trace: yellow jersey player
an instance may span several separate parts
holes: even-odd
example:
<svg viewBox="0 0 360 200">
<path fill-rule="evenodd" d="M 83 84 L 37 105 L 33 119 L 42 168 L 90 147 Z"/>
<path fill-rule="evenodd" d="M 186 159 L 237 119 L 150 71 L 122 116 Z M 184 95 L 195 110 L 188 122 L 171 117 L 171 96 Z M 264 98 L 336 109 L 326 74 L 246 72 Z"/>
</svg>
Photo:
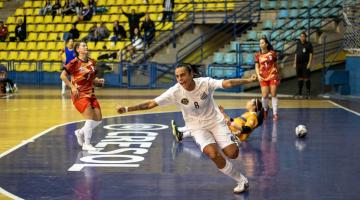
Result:
<svg viewBox="0 0 360 200">
<path fill-rule="evenodd" d="M 261 101 L 258 99 L 250 99 L 246 104 L 247 112 L 243 113 L 240 117 L 232 118 L 227 115 L 224 111 L 224 108 L 221 106 L 219 106 L 220 111 L 224 116 L 227 124 L 229 128 L 239 141 L 245 141 L 249 137 L 253 130 L 262 124 L 264 116 L 263 113 L 263 109 Z M 177 127 L 174 121 L 172 119 L 172 124 L 173 134 L 177 142 L 182 141 L 182 139 L 191 136 L 191 132 L 185 127 Z"/>
</svg>

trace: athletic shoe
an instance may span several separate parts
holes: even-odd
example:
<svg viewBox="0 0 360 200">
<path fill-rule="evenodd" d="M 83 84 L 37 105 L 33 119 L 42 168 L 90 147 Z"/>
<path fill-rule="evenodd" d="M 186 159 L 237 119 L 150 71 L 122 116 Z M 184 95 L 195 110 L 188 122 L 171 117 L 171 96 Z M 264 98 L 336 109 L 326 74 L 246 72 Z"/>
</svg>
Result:
<svg viewBox="0 0 360 200">
<path fill-rule="evenodd" d="M 249 187 L 249 184 L 247 180 L 245 179 L 241 180 L 243 181 L 238 182 L 238 183 L 234 189 L 233 190 L 234 193 L 241 193 L 247 191 Z"/>
<path fill-rule="evenodd" d="M 310 91 L 307 91 L 306 98 L 306 99 L 310 99 Z"/>
<path fill-rule="evenodd" d="M 269 109 L 263 111 L 263 118 L 266 119 L 268 115 L 268 110 Z"/>
<path fill-rule="evenodd" d="M 84 143 L 82 147 L 82 150 L 89 151 L 96 151 L 97 149 L 93 146 L 90 144 L 86 144 Z"/>
<path fill-rule="evenodd" d="M 174 137 L 177 142 L 178 142 L 182 141 L 183 137 L 181 136 L 183 136 L 182 132 L 178 131 L 177 126 L 174 121 L 175 120 L 171 120 L 172 132 Z"/>
<path fill-rule="evenodd" d="M 280 118 L 279 117 L 278 114 L 274 114 L 273 116 L 273 120 L 276 121 Z"/>
<path fill-rule="evenodd" d="M 80 132 L 80 129 L 76 129 L 78 130 L 75 130 L 75 135 L 77 139 L 77 144 L 78 142 L 79 146 L 83 146 L 84 140 L 84 134 Z"/>
</svg>

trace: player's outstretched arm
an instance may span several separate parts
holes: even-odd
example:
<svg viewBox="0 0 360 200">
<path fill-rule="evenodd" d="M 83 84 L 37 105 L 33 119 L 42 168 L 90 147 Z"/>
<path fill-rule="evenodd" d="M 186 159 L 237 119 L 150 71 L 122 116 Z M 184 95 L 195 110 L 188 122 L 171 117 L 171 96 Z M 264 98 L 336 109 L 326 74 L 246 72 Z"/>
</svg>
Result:
<svg viewBox="0 0 360 200">
<path fill-rule="evenodd" d="M 222 84 L 223 88 L 229 88 L 245 84 L 253 82 L 257 80 L 257 76 L 254 74 L 252 75 L 250 75 L 252 76 L 246 79 L 237 78 L 235 79 L 228 79 L 223 81 Z"/>
<path fill-rule="evenodd" d="M 141 110 L 148 110 L 153 108 L 159 105 L 153 100 L 150 100 L 143 103 L 133 106 L 126 107 L 119 105 L 116 108 L 117 112 L 120 114 L 122 114 L 128 112 L 136 111 Z"/>
</svg>

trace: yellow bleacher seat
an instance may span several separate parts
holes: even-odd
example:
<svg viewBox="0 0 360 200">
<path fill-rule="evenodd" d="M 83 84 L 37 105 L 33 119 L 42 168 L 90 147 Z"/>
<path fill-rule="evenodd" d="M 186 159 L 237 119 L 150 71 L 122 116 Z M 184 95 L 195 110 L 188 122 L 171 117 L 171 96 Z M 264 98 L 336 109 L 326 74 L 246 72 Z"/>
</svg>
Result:
<svg viewBox="0 0 360 200">
<path fill-rule="evenodd" d="M 58 33 L 49 33 L 48 36 L 48 40 L 51 41 L 56 41 L 58 36 Z"/>
<path fill-rule="evenodd" d="M 72 24 L 65 24 L 64 30 L 62 31 L 66 31 L 66 32 L 70 30 L 72 26 Z"/>
<path fill-rule="evenodd" d="M 28 41 L 36 41 L 38 37 L 38 34 L 34 32 L 31 33 L 30 32 L 27 38 Z"/>
<path fill-rule="evenodd" d="M 30 15 L 28 16 L 32 15 L 36 15 L 39 14 L 35 12 L 34 9 L 30 8 L 27 8 L 26 11 L 26 15 Z"/>
<path fill-rule="evenodd" d="M 117 20 L 119 21 L 120 17 L 119 15 L 112 15 L 111 14 L 110 19 L 109 21 L 114 22 Z"/>
<path fill-rule="evenodd" d="M 38 50 L 42 51 L 46 49 L 46 42 L 37 42 L 37 48 L 36 46 L 37 50 Z"/>
<path fill-rule="evenodd" d="M 45 32 L 55 32 L 55 24 L 46 24 L 45 27 Z"/>
<path fill-rule="evenodd" d="M 105 25 L 107 28 L 107 29 L 111 31 L 112 29 L 113 31 L 113 23 L 105 23 Z"/>
<path fill-rule="evenodd" d="M 86 24 L 85 25 L 85 31 L 88 32 L 89 30 L 93 25 L 94 24 L 88 23 Z"/>
<path fill-rule="evenodd" d="M 61 72 L 63 68 L 63 63 L 61 62 L 56 62 L 52 63 L 52 71 L 55 72 Z"/>
<path fill-rule="evenodd" d="M 148 9 L 146 6 L 139 6 L 137 10 L 137 12 L 142 13 L 146 13 Z"/>
<path fill-rule="evenodd" d="M 0 8 L 3 8 L 4 7 L 3 2 L 0 2 Z"/>
<path fill-rule="evenodd" d="M 37 61 L 38 59 L 39 52 L 35 51 L 31 51 L 28 57 L 28 60 L 32 60 Z"/>
<path fill-rule="evenodd" d="M 87 42 L 88 49 L 92 51 L 95 50 L 95 42 L 89 41 L 91 42 Z"/>
<path fill-rule="evenodd" d="M 143 0 L 134 0 L 133 4 L 143 5 Z"/>
<path fill-rule="evenodd" d="M 8 58 L 8 52 L 6 51 L 0 51 L 0 60 L 7 60 Z"/>
<path fill-rule="evenodd" d="M 173 26 L 173 23 L 171 22 L 167 23 L 166 23 L 164 27 L 161 28 L 161 30 L 165 31 L 172 30 Z"/>
<path fill-rule="evenodd" d="M 8 55 L 8 58 L 6 59 L 11 60 L 16 60 L 18 57 L 18 51 L 10 51 Z"/>
<path fill-rule="evenodd" d="M 63 67 L 61 62 L 54 62 L 48 63 L 50 62 L 46 62 L 42 64 L 42 70 L 46 72 L 60 72 L 62 68 Z"/>
<path fill-rule="evenodd" d="M 48 61 L 48 55 L 49 55 L 47 51 L 40 51 L 39 53 L 38 60 L 43 61 Z"/>
<path fill-rule="evenodd" d="M 53 20 L 53 23 L 63 23 L 63 20 L 62 16 L 55 16 Z"/>
<path fill-rule="evenodd" d="M 28 24 L 27 27 L 27 32 L 32 32 L 36 31 L 36 25 L 34 24 Z"/>
<path fill-rule="evenodd" d="M 102 41 L 98 41 L 100 42 L 97 42 L 94 49 L 92 50 L 103 50 L 103 46 L 106 46 L 106 43 Z"/>
<path fill-rule="evenodd" d="M 47 72 L 52 72 L 52 63 L 44 62 L 42 64 L 42 71 Z"/>
<path fill-rule="evenodd" d="M 32 62 L 20 62 L 22 63 L 18 63 L 14 64 L 15 70 L 16 71 L 36 71 L 36 63 Z"/>
<path fill-rule="evenodd" d="M 97 22 L 97 23 L 101 22 L 101 16 L 100 15 L 96 15 L 92 17 L 91 20 L 93 22 Z"/>
<path fill-rule="evenodd" d="M 33 1 L 33 3 L 32 7 L 35 8 L 39 8 L 44 6 L 44 3 L 41 1 Z"/>
<path fill-rule="evenodd" d="M 27 60 L 28 58 L 28 51 L 20 51 L 18 58 L 18 60 Z"/>
<path fill-rule="evenodd" d="M 77 24 L 76 28 L 80 31 L 80 32 L 85 31 L 85 24 Z"/>
<path fill-rule="evenodd" d="M 44 17 L 44 22 L 42 22 L 46 24 L 53 23 L 53 17 L 49 15 L 48 15 Z"/>
<path fill-rule="evenodd" d="M 39 33 L 38 38 L 37 40 L 40 41 L 46 41 L 48 37 L 48 34 L 43 32 L 44 33 Z"/>
<path fill-rule="evenodd" d="M 97 1 L 97 6 L 106 6 L 107 4 L 106 5 L 106 0 L 99 0 L 101 1 Z"/>
<path fill-rule="evenodd" d="M 39 15 L 41 8 L 33 8 L 33 11 L 34 15 Z"/>
<path fill-rule="evenodd" d="M 101 21 L 106 22 L 110 22 L 110 15 L 102 15 L 101 17 Z"/>
<path fill-rule="evenodd" d="M 62 22 L 65 23 L 72 23 L 72 16 L 64 16 Z"/>
<path fill-rule="evenodd" d="M 59 61 L 60 60 L 58 51 L 51 51 L 49 54 L 49 59 L 48 57 L 49 61 Z"/>
<path fill-rule="evenodd" d="M 164 2 L 161 0 L 153 0 L 153 4 L 162 4 Z"/>
<path fill-rule="evenodd" d="M 35 22 L 35 17 L 33 16 L 27 16 L 26 19 L 27 24 L 34 24 Z"/>
<path fill-rule="evenodd" d="M 34 22 L 38 24 L 44 23 L 44 17 L 42 16 L 36 16 Z"/>
<path fill-rule="evenodd" d="M 88 33 L 86 32 L 81 32 L 80 35 L 79 39 L 81 40 L 82 39 L 88 35 Z"/>
<path fill-rule="evenodd" d="M 35 32 L 45 32 L 46 28 L 46 25 L 44 24 L 38 24 L 35 30 Z"/>
<path fill-rule="evenodd" d="M 36 42 L 28 42 L 27 45 L 27 50 L 36 50 L 37 49 L 36 44 Z"/>
<path fill-rule="evenodd" d="M 7 24 L 16 24 L 16 18 L 12 16 L 11 16 L 7 18 L 6 23 Z"/>
<path fill-rule="evenodd" d="M 46 49 L 47 50 L 52 51 L 57 50 L 56 47 L 56 42 L 47 42 Z"/>
<path fill-rule="evenodd" d="M 62 32 L 66 31 L 65 26 L 64 24 L 57 24 L 55 30 L 57 32 Z"/>
<path fill-rule="evenodd" d="M 59 51 L 59 50 L 64 49 L 65 43 L 63 42 L 56 42 L 56 44 L 55 49 Z"/>
<path fill-rule="evenodd" d="M 107 0 L 107 5 L 117 5 L 116 2 L 116 0 Z"/>
<path fill-rule="evenodd" d="M 17 16 L 23 16 L 24 14 L 24 9 L 20 8 L 17 8 L 14 15 Z"/>
<path fill-rule="evenodd" d="M 17 42 L 9 42 L 7 46 L 6 50 L 16 50 L 17 48 Z"/>
<path fill-rule="evenodd" d="M 29 0 L 28 0 L 24 2 L 24 8 L 31 8 L 33 6 L 33 2 Z"/>
<path fill-rule="evenodd" d="M 26 50 L 26 47 L 27 43 L 25 42 L 19 42 L 17 46 L 17 50 Z"/>
<path fill-rule="evenodd" d="M 110 7 L 110 8 L 108 12 L 110 14 L 116 14 L 120 13 L 118 7 L 114 6 Z M 125 8 L 124 7 L 124 11 L 127 12 Z"/>
<path fill-rule="evenodd" d="M 101 52 L 97 51 L 91 51 L 89 57 L 93 59 L 97 60 L 97 59 L 99 56 Z"/>
<path fill-rule="evenodd" d="M 14 24 L 10 24 L 12 25 L 7 25 L 9 33 L 10 32 L 15 32 L 15 29 L 16 25 Z"/>
<path fill-rule="evenodd" d="M 158 6 L 156 6 L 150 5 L 149 8 L 148 12 L 150 13 L 154 13 L 158 11 Z"/>
</svg>

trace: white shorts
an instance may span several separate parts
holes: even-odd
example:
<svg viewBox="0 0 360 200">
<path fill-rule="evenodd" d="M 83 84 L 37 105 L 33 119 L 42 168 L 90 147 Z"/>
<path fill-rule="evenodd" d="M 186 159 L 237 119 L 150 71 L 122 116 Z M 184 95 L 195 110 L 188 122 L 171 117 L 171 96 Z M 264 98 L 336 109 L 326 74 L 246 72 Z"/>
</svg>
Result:
<svg viewBox="0 0 360 200">
<path fill-rule="evenodd" d="M 203 150 L 207 145 L 216 143 L 221 149 L 223 149 L 228 146 L 235 143 L 232 139 L 232 135 L 229 129 L 226 125 L 225 123 L 217 123 L 212 126 L 206 129 L 202 129 L 194 130 L 191 131 L 191 135 L 194 139 L 196 143 L 200 146 L 202 152 L 204 151 Z"/>
</svg>

